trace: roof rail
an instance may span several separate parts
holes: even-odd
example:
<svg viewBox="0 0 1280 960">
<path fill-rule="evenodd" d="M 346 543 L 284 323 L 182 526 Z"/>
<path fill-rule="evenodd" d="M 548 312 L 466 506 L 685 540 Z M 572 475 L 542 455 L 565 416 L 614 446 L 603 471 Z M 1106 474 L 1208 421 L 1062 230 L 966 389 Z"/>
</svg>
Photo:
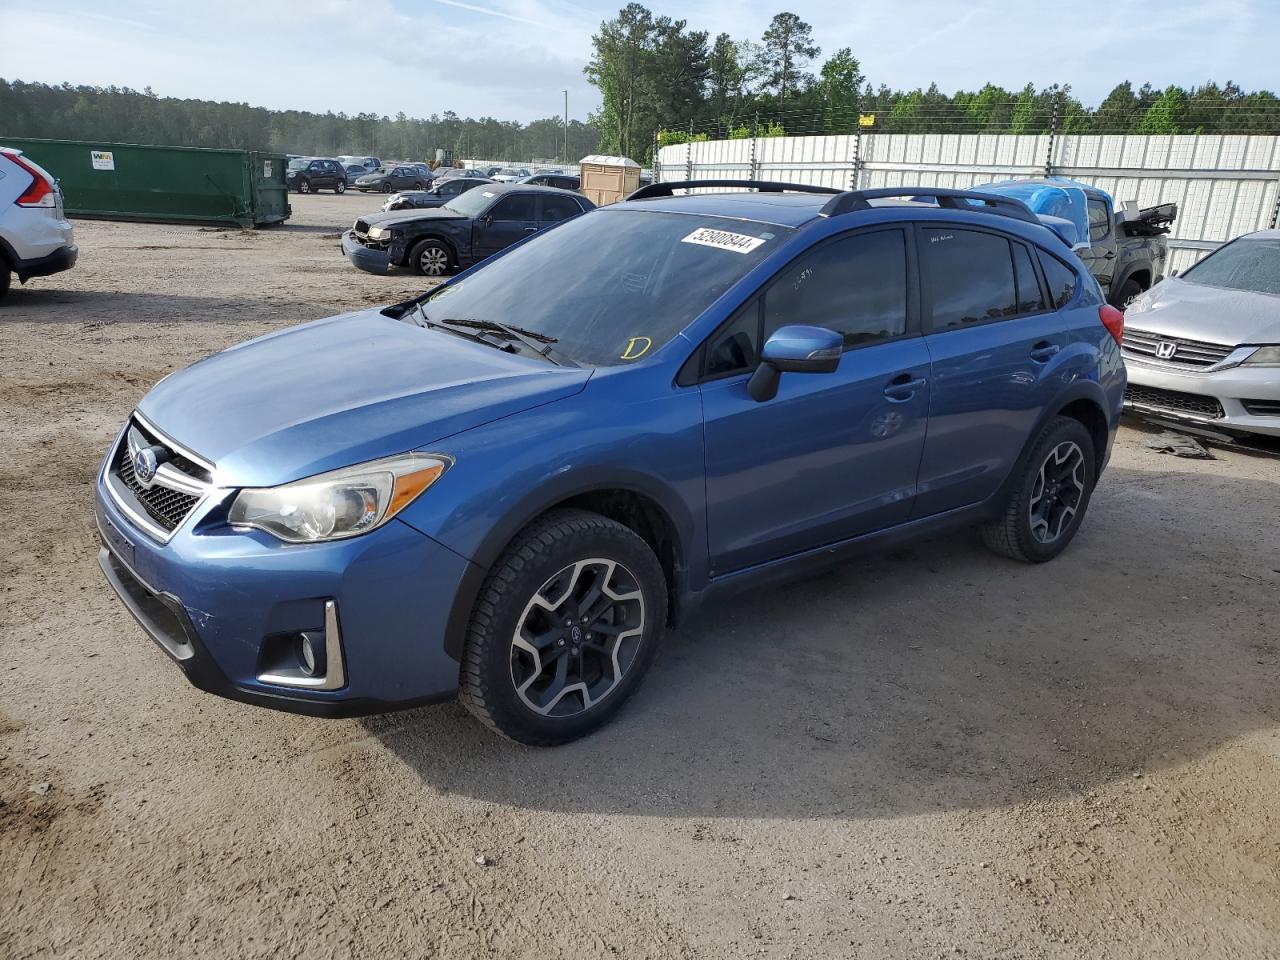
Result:
<svg viewBox="0 0 1280 960">
<path fill-rule="evenodd" d="M 872 209 L 869 200 L 889 198 L 930 198 L 936 200 L 939 207 L 995 214 L 1035 224 L 1042 223 L 1021 200 L 978 191 L 921 187 L 894 187 L 842 192 L 827 203 L 819 214 L 828 217 L 864 210 Z M 978 201 L 980 207 L 963 201 Z"/>
<path fill-rule="evenodd" d="M 841 195 L 842 191 L 837 188 L 800 184 L 744 179 L 708 179 L 700 180 L 670 181 L 654 183 L 642 187 L 626 197 L 626 201 L 672 196 L 676 189 L 707 188 L 721 188 L 726 187 L 752 189 L 762 192 L 782 192 L 786 191 L 808 193 Z"/>
</svg>

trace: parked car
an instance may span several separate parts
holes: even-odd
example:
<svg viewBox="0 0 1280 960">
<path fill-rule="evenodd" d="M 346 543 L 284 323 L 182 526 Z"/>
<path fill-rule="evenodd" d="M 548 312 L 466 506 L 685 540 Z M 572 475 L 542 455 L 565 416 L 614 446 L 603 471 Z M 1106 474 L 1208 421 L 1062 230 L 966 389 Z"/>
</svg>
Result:
<svg viewBox="0 0 1280 960">
<path fill-rule="evenodd" d="M 0 300 L 8 293 L 14 273 L 22 284 L 32 277 L 49 275 L 69 269 L 75 265 L 78 255 L 72 226 L 65 216 L 61 191 L 54 177 L 19 150 L 0 146 Z"/>
<path fill-rule="evenodd" d="M 289 161 L 286 171 L 287 188 L 305 194 L 315 192 L 322 189 L 330 189 L 337 193 L 344 193 L 347 187 L 346 169 L 335 159 L 321 158 L 301 158 Z"/>
<path fill-rule="evenodd" d="M 372 169 L 356 163 L 347 163 L 344 168 L 346 173 L 346 183 L 348 187 L 355 186 L 356 182 L 360 177 L 368 175 L 374 171 Z"/>
<path fill-rule="evenodd" d="M 1086 210 L 1087 245 L 1077 253 L 1103 288 L 1110 303 L 1122 309 L 1137 296 L 1161 280 L 1168 257 L 1167 234 L 1177 215 L 1177 204 L 1167 203 L 1141 209 L 1128 209 L 1117 212 L 1110 194 L 1094 186 L 1062 177 L 1007 181 L 974 188 L 985 192 L 991 190 L 1030 201 L 1033 210 L 1037 210 L 1033 196 L 1073 189 L 1082 192 Z"/>
<path fill-rule="evenodd" d="M 101 568 L 124 603 L 199 688 L 279 709 L 325 715 L 361 714 L 460 696 L 483 723 L 525 744 L 560 744 L 598 728 L 635 692 L 668 626 L 685 620 L 705 598 L 838 561 L 856 550 L 978 523 L 997 552 L 1033 563 L 1055 558 L 1077 534 L 1114 441 L 1126 376 L 1118 347 L 1123 319 L 1076 256 L 1016 200 L 978 208 L 958 201 L 979 195 L 923 187 L 948 205 L 878 205 L 901 189 L 838 193 L 817 188 L 710 181 L 654 185 L 637 197 L 574 218 L 409 301 L 282 329 L 167 376 L 143 398 L 108 451 L 95 485 Z M 672 188 L 733 183 L 771 191 L 669 196 Z M 502 203 L 546 188 L 509 187 Z"/>
<path fill-rule="evenodd" d="M 1280 435 L 1280 230 L 1264 230 L 1230 241 L 1182 273 L 1138 296 L 1127 309 L 1123 352 L 1130 374 L 1125 406 L 1138 413 L 1218 436 L 1233 437 L 1251 434 Z"/>
<path fill-rule="evenodd" d="M 531 174 L 527 169 L 523 168 L 506 167 L 491 175 L 491 178 L 497 182 L 514 182 Z"/>
<path fill-rule="evenodd" d="M 382 162 L 379 158 L 370 156 L 356 156 L 344 155 L 336 158 L 345 165 L 349 165 L 353 164 L 365 167 L 370 170 L 376 170 L 382 166 Z"/>
<path fill-rule="evenodd" d="M 503 168 L 499 165 L 492 165 L 483 169 L 483 177 L 490 178 Z"/>
<path fill-rule="evenodd" d="M 382 207 L 382 211 L 390 211 L 443 206 L 452 199 L 478 186 L 495 183 L 487 179 L 455 177 L 436 181 L 430 188 L 420 191 L 404 191 L 390 195 Z"/>
<path fill-rule="evenodd" d="M 415 166 L 404 164 L 385 166 L 356 180 L 356 188 L 363 192 L 375 192 L 390 193 L 396 190 L 406 189 L 423 190 L 431 178 L 425 176 Z"/>
<path fill-rule="evenodd" d="M 472 168 L 461 168 L 443 167 L 435 171 L 437 175 L 437 180 L 450 179 L 456 177 L 463 177 L 486 180 L 490 179 L 488 175 L 480 170 Z"/>
<path fill-rule="evenodd" d="M 393 266 L 408 267 L 427 276 L 442 276 L 458 268 L 465 268 L 541 230 L 557 225 L 595 207 L 586 197 L 553 188 L 494 183 L 470 189 L 434 208 L 389 212 L 359 218 L 341 240 L 342 249 L 354 265 L 367 272 L 385 274 Z"/>
<path fill-rule="evenodd" d="M 549 186 L 569 190 L 578 190 L 581 185 L 580 177 L 556 173 L 540 172 L 530 176 L 522 178 L 515 182 L 524 184 Z"/>
<path fill-rule="evenodd" d="M 430 184 L 436 177 L 435 171 L 426 163 L 414 163 L 412 165 L 422 176 L 427 184 Z"/>
</svg>

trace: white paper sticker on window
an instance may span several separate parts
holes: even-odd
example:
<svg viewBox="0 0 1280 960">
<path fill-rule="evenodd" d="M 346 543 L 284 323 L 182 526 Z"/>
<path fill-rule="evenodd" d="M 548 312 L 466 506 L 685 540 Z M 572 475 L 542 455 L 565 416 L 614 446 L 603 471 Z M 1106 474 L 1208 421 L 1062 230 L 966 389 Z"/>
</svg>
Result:
<svg viewBox="0 0 1280 960">
<path fill-rule="evenodd" d="M 92 169 L 96 170 L 115 171 L 114 158 L 113 153 L 109 151 L 91 151 L 91 157 Z"/>
<path fill-rule="evenodd" d="M 765 239 L 726 231 L 708 228 L 700 228 L 683 238 L 681 242 L 697 244 L 745 254 L 765 243 Z"/>
<path fill-rule="evenodd" d="M 491 198 L 497 195 L 493 192 L 485 191 L 481 195 L 486 198 Z"/>
<path fill-rule="evenodd" d="M 272 177 L 272 162 L 269 160 L 263 160 L 263 179 L 269 179 Z"/>
</svg>

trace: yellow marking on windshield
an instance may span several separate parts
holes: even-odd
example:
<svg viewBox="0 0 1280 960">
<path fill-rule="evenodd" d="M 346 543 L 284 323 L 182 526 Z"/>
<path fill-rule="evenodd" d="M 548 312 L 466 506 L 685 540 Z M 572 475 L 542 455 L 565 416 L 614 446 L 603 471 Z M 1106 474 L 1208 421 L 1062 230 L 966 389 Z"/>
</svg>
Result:
<svg viewBox="0 0 1280 960">
<path fill-rule="evenodd" d="M 639 336 L 630 338 L 626 348 L 620 356 L 620 359 L 627 360 L 634 360 L 638 359 L 646 353 L 652 346 L 653 342 L 651 338 L 643 336 Z"/>
</svg>

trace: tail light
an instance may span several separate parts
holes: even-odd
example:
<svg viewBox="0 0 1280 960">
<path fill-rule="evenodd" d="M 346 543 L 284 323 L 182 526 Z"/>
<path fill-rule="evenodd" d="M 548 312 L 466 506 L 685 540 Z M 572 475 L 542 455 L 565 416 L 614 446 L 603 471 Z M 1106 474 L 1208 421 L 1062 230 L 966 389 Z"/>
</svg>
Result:
<svg viewBox="0 0 1280 960">
<path fill-rule="evenodd" d="M 1122 311 L 1115 307 L 1105 303 L 1099 310 L 1100 321 L 1118 344 L 1122 342 L 1124 330 L 1124 315 Z"/>
<path fill-rule="evenodd" d="M 56 207 L 56 189 L 52 180 L 43 170 L 26 160 L 21 155 L 5 151 L 5 157 L 32 176 L 32 182 L 14 202 L 23 207 Z"/>
</svg>

